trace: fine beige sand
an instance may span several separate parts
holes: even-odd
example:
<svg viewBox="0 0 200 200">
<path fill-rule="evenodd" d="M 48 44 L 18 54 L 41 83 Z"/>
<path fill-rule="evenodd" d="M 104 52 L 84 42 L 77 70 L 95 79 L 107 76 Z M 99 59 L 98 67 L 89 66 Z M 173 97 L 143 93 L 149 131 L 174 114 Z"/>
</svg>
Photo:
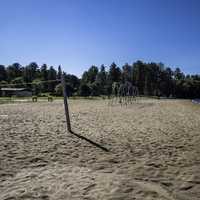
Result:
<svg viewBox="0 0 200 200">
<path fill-rule="evenodd" d="M 73 131 L 109 149 L 107 152 L 67 132 L 62 101 L 30 103 L 0 104 L 0 200 L 83 200 L 190 200 L 200 200 L 200 105 L 193 104 L 189 101 L 177 100 L 160 100 L 142 99 L 131 105 L 121 107 L 120 105 L 108 106 L 107 100 L 70 100 L 69 105 Z"/>
</svg>

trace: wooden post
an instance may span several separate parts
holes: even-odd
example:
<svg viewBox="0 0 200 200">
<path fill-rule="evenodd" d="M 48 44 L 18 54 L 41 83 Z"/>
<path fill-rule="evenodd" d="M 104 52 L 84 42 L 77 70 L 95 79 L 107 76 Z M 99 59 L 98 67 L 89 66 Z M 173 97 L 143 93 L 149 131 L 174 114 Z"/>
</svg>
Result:
<svg viewBox="0 0 200 200">
<path fill-rule="evenodd" d="M 67 130 L 70 132 L 72 132 L 71 127 L 70 119 L 68 106 L 67 97 L 66 84 L 65 80 L 64 73 L 62 73 L 62 80 L 61 78 L 63 90 L 64 104 L 66 118 L 67 124 Z"/>
</svg>

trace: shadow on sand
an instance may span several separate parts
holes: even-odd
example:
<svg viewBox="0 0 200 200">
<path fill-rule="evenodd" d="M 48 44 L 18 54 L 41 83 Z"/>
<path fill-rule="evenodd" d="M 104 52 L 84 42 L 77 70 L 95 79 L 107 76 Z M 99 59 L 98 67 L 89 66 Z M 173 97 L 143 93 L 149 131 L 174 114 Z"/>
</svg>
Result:
<svg viewBox="0 0 200 200">
<path fill-rule="evenodd" d="M 109 152 L 109 150 L 108 149 L 93 141 L 87 138 L 72 131 L 69 131 L 69 132 L 79 138 L 84 140 L 97 147 L 98 148 L 99 148 L 104 151 Z"/>
</svg>

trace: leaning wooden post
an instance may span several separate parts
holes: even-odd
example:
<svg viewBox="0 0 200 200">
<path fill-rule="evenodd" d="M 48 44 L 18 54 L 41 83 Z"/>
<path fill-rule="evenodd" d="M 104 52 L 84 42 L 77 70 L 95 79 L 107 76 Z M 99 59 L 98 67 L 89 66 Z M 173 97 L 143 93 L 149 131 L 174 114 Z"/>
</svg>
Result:
<svg viewBox="0 0 200 200">
<path fill-rule="evenodd" d="M 71 128 L 70 118 L 69 113 L 68 105 L 67 96 L 66 85 L 64 73 L 62 73 L 62 79 L 61 77 L 63 91 L 64 103 L 65 112 L 67 124 L 67 129 L 70 133 L 72 131 Z"/>
</svg>

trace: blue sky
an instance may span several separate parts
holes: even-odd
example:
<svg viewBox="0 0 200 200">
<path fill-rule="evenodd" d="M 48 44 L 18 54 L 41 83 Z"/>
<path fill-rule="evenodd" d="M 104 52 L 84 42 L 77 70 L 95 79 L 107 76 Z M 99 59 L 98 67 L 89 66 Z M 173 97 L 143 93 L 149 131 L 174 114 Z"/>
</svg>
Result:
<svg viewBox="0 0 200 200">
<path fill-rule="evenodd" d="M 200 0 L 0 0 L 0 64 L 8 65 L 14 62 L 18 62 L 25 65 L 35 60 L 39 64 L 47 63 L 56 67 L 60 64 L 66 72 L 75 74 L 79 76 L 85 70 L 93 64 L 99 66 L 103 64 L 108 66 L 114 61 L 120 66 L 126 62 L 131 63 L 139 59 L 147 62 L 151 61 L 162 62 L 167 66 L 174 67 L 179 67 L 186 73 L 200 73 Z"/>
</svg>

